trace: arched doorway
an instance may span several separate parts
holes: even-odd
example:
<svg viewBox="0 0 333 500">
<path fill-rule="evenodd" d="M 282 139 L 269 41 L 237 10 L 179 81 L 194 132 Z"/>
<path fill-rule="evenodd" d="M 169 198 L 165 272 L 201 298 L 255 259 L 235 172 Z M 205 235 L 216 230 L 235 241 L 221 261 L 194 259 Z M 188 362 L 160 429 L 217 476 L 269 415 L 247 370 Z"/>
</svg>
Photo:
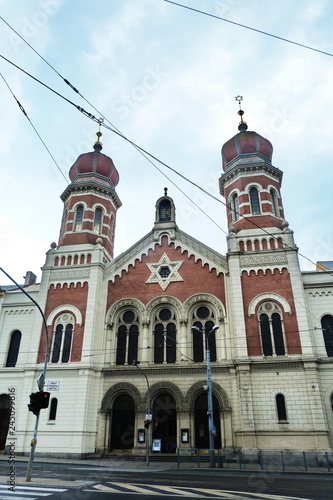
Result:
<svg viewBox="0 0 333 500">
<path fill-rule="evenodd" d="M 135 406 L 132 397 L 128 395 L 119 395 L 114 401 L 112 411 L 111 437 L 110 440 L 110 451 L 121 450 L 128 450 L 133 448 L 134 444 L 134 435 L 135 413 Z"/>
<path fill-rule="evenodd" d="M 153 403 L 153 430 L 152 435 L 153 439 L 161 439 L 161 453 L 175 453 L 177 446 L 177 431 L 176 408 L 175 399 L 169 394 L 159 394 L 155 399 Z"/>
<path fill-rule="evenodd" d="M 9 427 L 10 413 L 9 404 L 9 397 L 7 394 L 3 394 L 1 395 L 0 396 L 0 450 L 4 450 L 5 448 L 6 441 Z"/>
<path fill-rule="evenodd" d="M 209 449 L 209 444 L 208 421 L 207 413 L 208 407 L 207 394 L 203 393 L 196 398 L 194 406 L 195 418 L 195 447 L 199 449 Z M 219 406 L 217 398 L 213 395 L 213 422 L 216 429 L 216 433 L 214 441 L 214 445 L 215 449 L 221 449 L 221 438 L 220 417 L 220 413 Z"/>
</svg>

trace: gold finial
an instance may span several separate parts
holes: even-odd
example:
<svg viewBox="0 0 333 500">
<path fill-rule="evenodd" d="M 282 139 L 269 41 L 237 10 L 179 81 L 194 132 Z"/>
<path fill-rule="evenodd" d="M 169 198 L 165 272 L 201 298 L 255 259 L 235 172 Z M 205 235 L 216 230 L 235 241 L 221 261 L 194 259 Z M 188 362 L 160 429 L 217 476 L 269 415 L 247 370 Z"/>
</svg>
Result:
<svg viewBox="0 0 333 500">
<path fill-rule="evenodd" d="M 100 147 L 100 148 L 102 147 L 102 143 L 100 142 L 100 138 L 103 134 L 101 132 L 101 125 L 104 121 L 103 117 L 98 120 L 99 127 L 99 131 L 95 134 L 97 135 L 97 140 L 94 146 Z"/>
<path fill-rule="evenodd" d="M 235 97 L 235 99 L 239 104 L 239 110 L 237 114 L 240 116 L 241 120 L 239 124 L 238 128 L 240 131 L 244 131 L 248 129 L 246 122 L 243 121 L 243 118 L 244 112 L 241 108 L 241 101 L 243 100 L 243 96 L 238 95 L 238 96 Z"/>
</svg>

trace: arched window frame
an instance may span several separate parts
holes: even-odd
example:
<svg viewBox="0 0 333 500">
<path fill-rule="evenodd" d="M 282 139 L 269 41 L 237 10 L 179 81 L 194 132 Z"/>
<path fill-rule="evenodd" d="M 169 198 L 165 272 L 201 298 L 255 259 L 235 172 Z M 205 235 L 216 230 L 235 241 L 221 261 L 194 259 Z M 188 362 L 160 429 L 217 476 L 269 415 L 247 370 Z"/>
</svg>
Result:
<svg viewBox="0 0 333 500">
<path fill-rule="evenodd" d="M 255 186 L 251 186 L 249 190 L 249 195 L 251 210 L 252 215 L 260 215 L 261 213 L 261 208 L 259 191 L 257 187 Z"/>
<path fill-rule="evenodd" d="M 262 348 L 262 352 L 264 356 L 284 356 L 287 354 L 283 322 L 283 316 L 281 308 L 273 301 L 265 301 L 258 306 L 258 319 L 260 336 Z"/>
<path fill-rule="evenodd" d="M 206 358 L 206 334 L 210 334 L 208 340 L 208 345 L 210 352 L 210 361 L 214 363 L 217 359 L 216 342 L 216 332 L 214 331 L 210 333 L 213 327 L 216 323 L 216 314 L 210 304 L 206 303 L 198 303 L 192 313 L 191 324 L 199 328 L 204 333 L 202 334 L 196 330 L 192 330 L 193 354 L 193 362 L 203 362 Z M 203 314 L 204 309 L 206 309 L 208 313 Z"/>
<path fill-rule="evenodd" d="M 51 363 L 66 363 L 70 361 L 73 342 L 74 334 L 74 330 L 75 318 L 70 312 L 64 312 L 57 317 L 54 323 L 54 326 L 52 342 L 51 358 Z"/>
<path fill-rule="evenodd" d="M 68 209 L 66 208 L 63 213 L 63 215 L 61 225 L 61 229 L 60 233 L 62 237 L 63 236 L 65 232 L 66 228 L 66 224 L 68 215 Z"/>
<path fill-rule="evenodd" d="M 329 357 L 333 357 L 333 315 L 327 314 L 325 314 L 321 319 L 321 326 L 323 334 L 323 338 L 325 346 L 327 356 Z"/>
<path fill-rule="evenodd" d="M 11 333 L 10 340 L 10 341 L 8 349 L 7 358 L 5 366 L 8 367 L 15 367 L 17 362 L 21 340 L 22 335 L 20 330 L 15 330 Z"/>
<path fill-rule="evenodd" d="M 288 422 L 286 404 L 285 397 L 282 393 L 278 393 L 277 395 L 276 393 L 275 399 L 276 405 L 277 419 L 279 423 L 284 423 Z"/>
<path fill-rule="evenodd" d="M 83 220 L 84 210 L 84 206 L 81 204 L 80 204 L 76 206 L 75 213 L 74 228 L 74 232 L 78 232 L 82 230 Z"/>
<path fill-rule="evenodd" d="M 277 192 L 275 189 L 271 188 L 270 191 L 270 196 L 272 208 L 272 212 L 275 217 L 279 217 L 280 216 L 279 213 L 278 196 Z"/>
<path fill-rule="evenodd" d="M 137 360 L 138 354 L 138 347 L 140 327 L 139 316 L 138 312 L 133 308 L 125 308 L 121 310 L 117 320 L 116 339 L 116 365 L 123 365 L 127 364 L 130 365 Z"/>
<path fill-rule="evenodd" d="M 94 233 L 98 234 L 102 234 L 103 220 L 104 211 L 102 207 L 98 206 L 95 210 L 94 216 L 93 229 Z"/>
<path fill-rule="evenodd" d="M 168 304 L 163 304 L 163 306 L 157 309 L 154 314 L 153 326 L 154 346 L 154 364 L 160 364 L 165 363 L 170 364 L 176 362 L 177 354 L 176 346 L 177 342 L 177 316 L 172 306 Z"/>
<path fill-rule="evenodd" d="M 231 200 L 232 218 L 233 222 L 234 222 L 238 221 L 240 216 L 239 213 L 239 198 L 238 193 L 234 192 L 231 196 Z"/>
<path fill-rule="evenodd" d="M 159 204 L 159 222 L 166 222 L 171 221 L 171 201 L 168 199 L 162 199 Z"/>
</svg>

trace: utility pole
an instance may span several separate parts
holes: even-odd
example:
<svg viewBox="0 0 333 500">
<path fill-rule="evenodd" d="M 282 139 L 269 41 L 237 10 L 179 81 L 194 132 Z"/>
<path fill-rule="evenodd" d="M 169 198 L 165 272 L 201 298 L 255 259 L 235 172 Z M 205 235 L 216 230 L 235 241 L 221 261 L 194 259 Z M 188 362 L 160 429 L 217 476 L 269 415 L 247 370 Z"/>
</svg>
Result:
<svg viewBox="0 0 333 500">
<path fill-rule="evenodd" d="M 145 421 L 145 427 L 147 431 L 146 448 L 146 465 L 149 466 L 150 447 L 151 445 L 151 428 L 152 418 L 151 411 L 150 388 L 148 378 L 146 374 L 144 372 L 139 366 L 140 362 L 141 361 L 133 360 L 133 366 L 136 366 L 145 378 L 146 379 L 147 387 L 147 413 Z"/>
</svg>

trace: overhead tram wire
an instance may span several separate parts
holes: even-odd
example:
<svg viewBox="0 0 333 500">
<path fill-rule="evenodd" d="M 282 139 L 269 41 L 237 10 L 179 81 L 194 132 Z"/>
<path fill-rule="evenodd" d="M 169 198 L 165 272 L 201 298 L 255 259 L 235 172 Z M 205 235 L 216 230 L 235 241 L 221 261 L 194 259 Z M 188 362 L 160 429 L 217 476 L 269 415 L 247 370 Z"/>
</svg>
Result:
<svg viewBox="0 0 333 500">
<path fill-rule="evenodd" d="M 233 21 L 221 17 L 201 10 L 197 9 L 169 0 L 163 0 L 166 2 L 174 5 L 206 16 L 214 18 L 221 21 L 226 22 L 239 27 L 253 31 L 257 33 L 277 39 L 281 41 L 295 45 L 305 49 L 317 52 L 328 56 L 333 57 L 333 53 L 326 52 L 304 44 L 299 43 L 289 39 L 261 30 L 252 27 Z"/>
<path fill-rule="evenodd" d="M 27 113 L 22 105 L 18 100 L 15 95 L 8 83 L 2 74 L 1 72 L 0 75 L 6 85 L 17 103 L 20 109 L 29 122 L 35 132 L 46 150 L 55 164 L 57 168 L 65 180 L 68 185 L 68 180 L 63 172 L 52 154 L 46 144 L 37 130 L 30 119 Z"/>
<path fill-rule="evenodd" d="M 183 178 L 185 180 L 193 185 L 210 197 L 222 204 L 227 208 L 229 208 L 228 204 L 213 195 L 166 164 L 130 140 L 114 125 L 95 107 L 79 92 L 80 91 L 66 79 L 37 51 L 1 16 L 0 17 L 7 26 L 43 60 L 61 79 L 99 114 L 105 120 L 110 124 L 112 128 L 107 127 L 104 123 L 99 123 L 103 126 L 121 137 L 128 142 L 161 173 L 208 218 L 220 229 L 227 235 L 226 231 L 222 228 L 203 210 L 187 195 L 162 171 L 147 157 L 150 157 Z M 244 219 L 248 221 L 261 230 L 277 242 L 278 238 L 242 214 L 238 214 Z M 48 88 L 75 106 L 81 112 L 95 121 L 99 122 L 94 116 L 56 92 L 52 89 L 46 86 Z M 315 266 L 317 265 L 310 259 L 301 253 L 299 252 L 299 256 L 300 256 Z M 184 6 L 182 6 L 203 14 L 210 15 L 202 11 L 201 11 Z M 283 241 L 284 246 L 290 250 L 297 251 L 284 242 Z M 182 5 L 175 2 L 169 2 L 181 7 Z M 223 20 L 225 19 L 216 16 L 211 16 Z M 233 24 L 239 24 L 230 21 Z M 41 82 L 41 84 L 46 85 Z"/>
<path fill-rule="evenodd" d="M 73 106 L 79 111 L 96 123 L 101 125 L 125 140 L 139 151 L 145 154 L 170 170 L 200 190 L 208 196 L 226 207 L 231 208 L 228 204 L 207 191 L 199 185 L 174 169 L 158 158 L 139 146 L 121 133 L 112 127 L 110 127 L 103 123 L 92 114 L 73 102 L 38 79 L 2 55 L 0 53 L 0 57 L 21 71 L 61 98 Z M 245 216 L 240 214 L 243 218 L 275 240 L 277 240 L 276 236 L 260 226 L 254 221 Z M 316 263 L 298 251 L 299 256 L 305 259 L 316 267 Z M 297 249 L 288 245 L 287 243 L 283 242 L 284 247 L 295 252 L 297 251 Z M 333 276 L 333 272 L 329 274 Z"/>
</svg>

